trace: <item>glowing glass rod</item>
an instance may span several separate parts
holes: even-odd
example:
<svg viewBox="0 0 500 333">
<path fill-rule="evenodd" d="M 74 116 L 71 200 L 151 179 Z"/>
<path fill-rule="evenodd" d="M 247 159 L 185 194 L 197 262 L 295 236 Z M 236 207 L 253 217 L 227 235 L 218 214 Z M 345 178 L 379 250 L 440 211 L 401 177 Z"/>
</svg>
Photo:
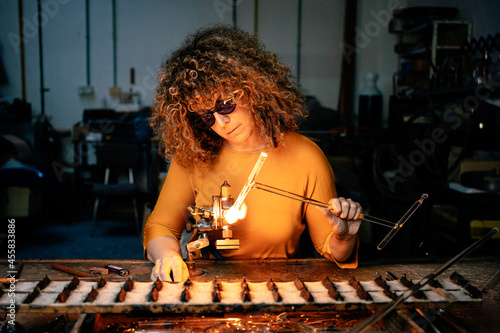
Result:
<svg viewBox="0 0 500 333">
<path fill-rule="evenodd" d="M 262 152 L 259 157 L 248 179 L 234 203 L 229 210 L 225 214 L 226 221 L 230 224 L 236 222 L 238 214 L 237 213 L 240 209 L 248 193 L 252 188 L 255 182 L 255 179 L 260 170 L 268 155 L 266 153 Z"/>
</svg>

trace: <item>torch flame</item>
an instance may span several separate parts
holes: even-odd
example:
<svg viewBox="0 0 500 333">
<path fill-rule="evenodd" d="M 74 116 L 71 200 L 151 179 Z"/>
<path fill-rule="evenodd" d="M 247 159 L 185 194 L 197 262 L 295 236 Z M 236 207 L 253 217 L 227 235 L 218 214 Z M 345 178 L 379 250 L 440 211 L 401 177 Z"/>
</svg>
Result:
<svg viewBox="0 0 500 333">
<path fill-rule="evenodd" d="M 238 210 L 235 206 L 233 206 L 226 211 L 225 216 L 226 221 L 228 224 L 232 224 L 239 220 L 239 219 L 243 219 L 246 215 L 247 209 L 247 207 L 245 203 L 243 203 Z"/>
</svg>

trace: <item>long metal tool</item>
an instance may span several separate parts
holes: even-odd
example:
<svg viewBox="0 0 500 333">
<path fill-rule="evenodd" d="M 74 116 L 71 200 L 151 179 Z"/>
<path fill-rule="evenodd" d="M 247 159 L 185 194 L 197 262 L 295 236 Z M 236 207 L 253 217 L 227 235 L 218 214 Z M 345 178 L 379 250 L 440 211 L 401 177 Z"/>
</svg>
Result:
<svg viewBox="0 0 500 333">
<path fill-rule="evenodd" d="M 384 239 L 386 245 L 396 232 L 395 231 L 399 230 L 415 211 L 419 207 L 423 200 L 421 197 L 419 200 L 415 202 L 408 212 L 400 219 L 398 223 L 391 222 L 377 217 L 365 214 L 361 214 L 359 218 L 364 221 L 381 225 L 385 227 L 392 228 L 388 235 Z M 308 204 L 320 207 L 328 208 L 331 206 L 325 202 L 302 196 L 298 194 L 286 191 L 279 188 L 260 183 L 254 182 L 252 188 L 268 192 L 279 195 L 291 199 L 301 201 Z M 422 194 L 423 199 L 427 198 L 427 194 Z M 389 234 L 392 237 L 388 238 Z"/>
<path fill-rule="evenodd" d="M 403 216 L 394 226 L 393 228 L 385 237 L 380 243 L 377 247 L 378 251 L 384 248 L 388 243 L 402 227 L 419 207 L 422 204 L 424 200 L 428 198 L 428 194 L 424 193 L 419 200 L 417 200 Z"/>
<path fill-rule="evenodd" d="M 375 323 L 383 318 L 403 302 L 418 291 L 430 281 L 434 279 L 441 274 L 458 261 L 482 245 L 500 230 L 497 228 L 493 228 L 492 230 L 451 259 L 434 272 L 425 277 L 393 301 L 388 304 L 375 313 L 374 314 L 352 330 L 351 333 L 363 332 Z"/>
<path fill-rule="evenodd" d="M 267 157 L 267 153 L 261 153 L 261 154 L 252 171 L 248 179 L 232 207 L 230 209 L 228 213 L 238 211 L 240 208 L 248 193 L 252 189 L 258 189 L 299 201 L 312 205 L 326 208 L 330 208 L 329 204 L 275 187 L 261 183 L 255 182 L 255 179 Z M 394 236 L 403 226 L 428 196 L 428 195 L 424 193 L 419 200 L 416 201 L 397 223 L 396 223 L 372 216 L 362 214 L 358 217 L 363 221 L 380 225 L 391 228 L 389 232 L 376 248 L 380 250 L 383 249 Z M 230 215 L 232 214 L 226 214 L 226 220 Z M 232 222 L 228 221 L 228 223 L 234 223 Z"/>
</svg>

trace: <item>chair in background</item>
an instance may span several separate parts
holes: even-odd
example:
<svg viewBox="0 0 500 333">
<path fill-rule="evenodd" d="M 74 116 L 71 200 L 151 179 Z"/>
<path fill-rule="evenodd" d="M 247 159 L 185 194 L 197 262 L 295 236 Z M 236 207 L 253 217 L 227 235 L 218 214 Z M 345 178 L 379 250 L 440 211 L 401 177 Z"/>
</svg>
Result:
<svg viewBox="0 0 500 333">
<path fill-rule="evenodd" d="M 132 201 L 135 220 L 138 234 L 140 233 L 141 223 L 139 218 L 138 199 L 140 192 L 140 186 L 134 182 L 134 171 L 138 166 L 140 158 L 140 152 L 138 144 L 134 142 L 102 142 L 96 148 L 97 163 L 104 171 L 104 182 L 92 184 L 92 193 L 96 196 L 90 230 L 91 237 L 95 230 L 97 215 L 99 208 L 101 199 L 108 198 L 130 198 Z"/>
</svg>

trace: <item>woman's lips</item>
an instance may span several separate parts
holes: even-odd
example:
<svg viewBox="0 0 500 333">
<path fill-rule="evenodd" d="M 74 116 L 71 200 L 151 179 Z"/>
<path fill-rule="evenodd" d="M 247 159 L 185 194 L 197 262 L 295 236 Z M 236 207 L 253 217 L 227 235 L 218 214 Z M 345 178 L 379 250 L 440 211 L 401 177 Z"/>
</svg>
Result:
<svg viewBox="0 0 500 333">
<path fill-rule="evenodd" d="M 234 131 L 240 127 L 240 125 L 239 125 L 232 130 L 227 133 L 228 135 L 233 133 Z"/>
</svg>

